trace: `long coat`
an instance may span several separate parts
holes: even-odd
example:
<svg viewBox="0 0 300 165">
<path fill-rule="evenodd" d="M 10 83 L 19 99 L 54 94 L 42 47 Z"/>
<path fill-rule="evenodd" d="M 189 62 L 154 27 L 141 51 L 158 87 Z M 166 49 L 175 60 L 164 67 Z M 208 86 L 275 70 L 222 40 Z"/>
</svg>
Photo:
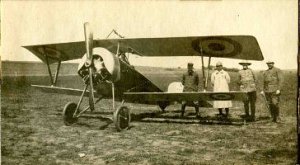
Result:
<svg viewBox="0 0 300 165">
<path fill-rule="evenodd" d="M 211 76 L 211 82 L 213 86 L 213 91 L 216 92 L 229 92 L 229 85 L 228 85 L 230 82 L 230 77 L 228 73 L 222 69 L 223 70 L 217 71 L 219 70 L 214 71 Z M 215 108 L 227 108 L 232 107 L 232 102 L 230 101 L 214 101 L 213 106 Z"/>
</svg>

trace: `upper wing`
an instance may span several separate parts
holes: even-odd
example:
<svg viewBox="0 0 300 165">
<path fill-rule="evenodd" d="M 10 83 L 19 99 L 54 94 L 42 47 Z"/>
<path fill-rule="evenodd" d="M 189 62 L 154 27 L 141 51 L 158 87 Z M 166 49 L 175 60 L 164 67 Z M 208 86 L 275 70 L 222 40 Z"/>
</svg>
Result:
<svg viewBox="0 0 300 165">
<path fill-rule="evenodd" d="M 250 60 L 264 60 L 263 56 L 257 41 L 254 36 L 204 36 L 202 37 L 185 37 L 163 38 L 150 38 L 128 39 L 118 39 L 118 41 L 122 43 L 124 47 L 127 47 L 142 56 L 198 56 L 200 55 L 205 56 L 226 58 L 230 58 Z"/>
<path fill-rule="evenodd" d="M 239 59 L 252 60 L 263 60 L 263 56 L 257 41 L 254 36 L 205 36 L 201 37 L 195 36 L 197 37 L 181 37 L 159 38 L 142 38 L 120 39 L 112 39 L 94 40 L 94 47 L 104 47 L 113 53 L 117 52 L 118 43 L 120 43 L 120 50 L 124 52 L 129 52 L 143 56 L 197 56 L 201 55 L 204 56 Z M 44 62 L 46 62 L 45 54 L 50 58 L 49 63 L 55 62 L 57 60 L 66 61 L 81 58 L 85 52 L 85 43 L 82 41 L 76 42 L 52 44 L 39 45 L 23 46 L 34 54 Z"/>
<path fill-rule="evenodd" d="M 143 103 L 146 102 L 158 102 L 171 101 L 169 102 L 176 101 L 180 102 L 183 101 L 201 101 L 228 100 L 238 100 L 242 101 L 243 100 L 247 97 L 247 93 L 246 92 L 236 91 L 231 91 L 229 92 L 193 92 L 175 93 L 155 92 L 126 92 L 124 93 L 124 97 L 126 101 Z"/>
</svg>

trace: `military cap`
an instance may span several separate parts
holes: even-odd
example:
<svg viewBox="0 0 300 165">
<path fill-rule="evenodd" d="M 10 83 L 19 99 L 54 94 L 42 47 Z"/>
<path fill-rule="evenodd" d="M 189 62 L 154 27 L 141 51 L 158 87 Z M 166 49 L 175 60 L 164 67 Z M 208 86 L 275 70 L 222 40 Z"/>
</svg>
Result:
<svg viewBox="0 0 300 165">
<path fill-rule="evenodd" d="M 188 67 L 193 67 L 193 63 L 189 62 L 188 65 Z"/>
<path fill-rule="evenodd" d="M 272 61 L 267 61 L 266 64 L 274 64 L 274 62 Z"/>
</svg>

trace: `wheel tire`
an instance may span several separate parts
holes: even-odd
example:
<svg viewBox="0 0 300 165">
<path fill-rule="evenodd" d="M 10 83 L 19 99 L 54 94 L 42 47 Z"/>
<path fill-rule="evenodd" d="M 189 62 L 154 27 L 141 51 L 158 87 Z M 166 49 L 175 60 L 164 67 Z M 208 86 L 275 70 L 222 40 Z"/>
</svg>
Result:
<svg viewBox="0 0 300 165">
<path fill-rule="evenodd" d="M 63 110 L 63 118 L 64 124 L 68 126 L 73 124 L 77 122 L 78 118 L 77 117 L 73 117 L 73 115 L 75 112 L 77 105 L 77 104 L 72 102 L 68 102 L 65 106 Z"/>
<path fill-rule="evenodd" d="M 123 129 L 128 129 L 129 127 L 130 122 L 131 118 L 130 113 L 129 107 L 128 109 L 126 106 L 122 106 L 120 107 L 114 112 L 113 116 L 113 120 L 117 130 L 120 131 L 125 130 Z"/>
</svg>

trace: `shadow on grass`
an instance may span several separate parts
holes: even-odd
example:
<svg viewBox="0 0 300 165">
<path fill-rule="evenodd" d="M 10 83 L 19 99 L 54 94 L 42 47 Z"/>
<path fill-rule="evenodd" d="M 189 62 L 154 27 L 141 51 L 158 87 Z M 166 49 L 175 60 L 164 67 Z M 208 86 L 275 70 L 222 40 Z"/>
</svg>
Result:
<svg viewBox="0 0 300 165">
<path fill-rule="evenodd" d="M 102 130 L 106 129 L 109 125 L 113 123 L 112 119 L 111 118 L 97 115 L 98 116 L 93 115 L 95 116 L 86 115 L 83 115 L 79 117 L 85 119 L 86 119 L 86 120 L 78 122 L 74 125 L 79 126 L 83 126 L 91 129 L 93 128 Z M 104 122 L 105 123 L 104 125 L 100 125 L 100 126 L 99 128 L 99 124 L 97 121 L 97 124 L 91 123 L 92 122 L 87 122 L 87 121 L 92 119 L 98 121 Z"/>
<path fill-rule="evenodd" d="M 164 115 L 166 113 L 160 112 L 151 112 L 147 113 L 137 114 L 132 114 L 131 117 L 131 121 L 134 122 L 138 122 L 167 123 L 186 124 L 196 124 L 211 125 L 215 124 L 222 125 L 234 125 L 239 126 L 244 125 L 244 121 L 241 119 L 236 119 L 216 116 L 216 117 L 207 116 L 203 117 L 195 117 L 196 113 L 190 113 L 186 116 L 182 117 L 179 115 L 175 115 L 170 116 Z"/>
<path fill-rule="evenodd" d="M 246 124 L 250 124 L 252 123 L 268 121 L 271 118 L 267 116 L 263 116 L 256 118 L 258 119 L 254 122 L 246 122 L 244 119 L 240 118 L 233 118 L 229 116 L 229 118 L 217 116 L 219 115 L 214 116 L 196 117 L 196 113 L 188 113 L 183 117 L 173 112 L 175 111 L 169 112 L 165 112 L 160 111 L 156 112 L 148 112 L 137 114 L 131 114 L 131 122 L 136 122 L 159 123 L 168 123 L 185 124 L 189 124 L 212 125 L 224 125 L 241 126 Z M 85 121 L 92 120 L 90 119 L 95 120 L 103 122 L 107 123 L 106 124 L 99 127 L 100 131 L 106 129 L 109 125 L 113 123 L 112 114 L 112 112 L 89 112 L 82 114 L 83 115 L 79 117 L 87 120 Z M 95 124 L 92 124 L 88 122 L 79 122 L 75 125 L 91 128 L 95 127 Z M 58 114 L 56 115 L 60 115 L 62 114 Z M 97 127 L 98 129 L 98 124 Z"/>
</svg>

